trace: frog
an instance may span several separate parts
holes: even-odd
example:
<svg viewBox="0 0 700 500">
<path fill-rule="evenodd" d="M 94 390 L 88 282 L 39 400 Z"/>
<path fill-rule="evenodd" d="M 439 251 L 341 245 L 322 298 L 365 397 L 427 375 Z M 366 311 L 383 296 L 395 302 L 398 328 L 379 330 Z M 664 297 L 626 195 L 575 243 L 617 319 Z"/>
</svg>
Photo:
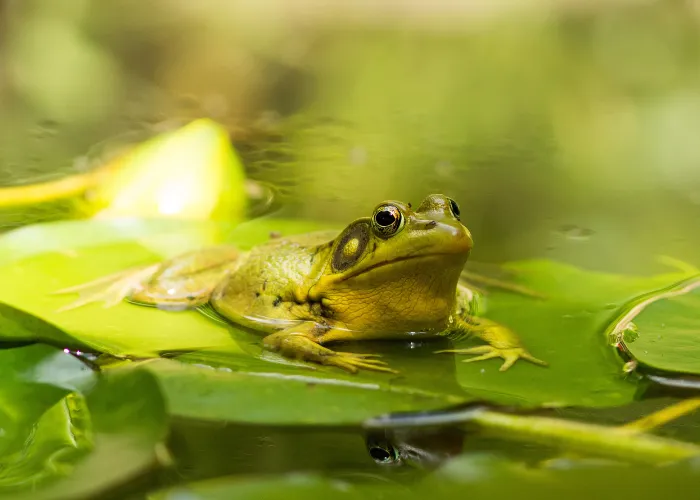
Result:
<svg viewBox="0 0 700 500">
<path fill-rule="evenodd" d="M 438 350 L 434 352 L 474 356 L 463 361 L 471 362 L 502 358 L 501 371 L 506 371 L 521 359 L 543 367 L 548 364 L 530 353 L 511 329 L 485 317 L 477 312 L 478 293 L 459 279 L 473 247 L 472 234 L 462 222 L 459 206 L 453 198 L 440 194 L 430 194 L 414 210 L 410 203 L 390 200 L 378 203 L 370 215 L 353 220 L 340 233 L 323 231 L 273 238 L 247 251 L 228 244 L 216 245 L 187 252 L 158 263 L 134 268 L 94 282 L 63 290 L 57 293 L 91 292 L 67 308 L 101 300 L 110 305 L 125 300 L 134 304 L 172 310 L 209 309 L 226 321 L 262 334 L 262 347 L 289 359 L 335 367 L 354 373 L 363 370 L 398 373 L 376 355 L 333 350 L 334 344 L 351 341 L 386 340 L 418 341 L 444 336 L 451 338 L 477 337 L 485 344 L 467 348 Z"/>
</svg>

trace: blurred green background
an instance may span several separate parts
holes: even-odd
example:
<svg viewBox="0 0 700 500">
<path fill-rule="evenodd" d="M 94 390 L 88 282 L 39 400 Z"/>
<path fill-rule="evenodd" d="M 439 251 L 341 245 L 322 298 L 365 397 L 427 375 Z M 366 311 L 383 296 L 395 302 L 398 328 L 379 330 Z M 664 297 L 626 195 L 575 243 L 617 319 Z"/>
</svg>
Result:
<svg viewBox="0 0 700 500">
<path fill-rule="evenodd" d="M 457 199 L 476 240 L 472 259 L 489 262 L 542 257 L 570 262 L 587 268 L 617 272 L 651 273 L 664 269 L 655 256 L 667 255 L 699 265 L 700 149 L 695 142 L 700 123 L 700 5 L 693 1 L 663 1 L 549 2 L 542 0 L 471 2 L 371 2 L 180 0 L 0 0 L 0 185 L 26 184 L 91 169 L 108 148 L 134 137 L 147 136 L 204 115 L 225 124 L 244 159 L 250 177 L 270 181 L 280 188 L 285 215 L 343 222 L 368 213 L 383 198 L 417 201 L 430 192 L 442 192 Z"/>
</svg>

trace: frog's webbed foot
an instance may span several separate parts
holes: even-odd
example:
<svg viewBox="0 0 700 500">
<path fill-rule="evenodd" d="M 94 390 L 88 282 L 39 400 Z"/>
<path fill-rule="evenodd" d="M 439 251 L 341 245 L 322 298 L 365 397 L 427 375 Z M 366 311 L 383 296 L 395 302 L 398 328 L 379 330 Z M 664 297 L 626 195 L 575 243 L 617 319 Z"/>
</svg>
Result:
<svg viewBox="0 0 700 500">
<path fill-rule="evenodd" d="M 440 353 L 472 354 L 479 355 L 463 361 L 470 362 L 486 360 L 494 358 L 503 358 L 504 362 L 499 371 L 506 371 L 520 359 L 542 366 L 548 366 L 546 362 L 532 356 L 522 344 L 516 334 L 505 326 L 485 318 L 472 317 L 467 320 L 459 318 L 452 333 L 458 336 L 462 335 L 475 336 L 489 344 L 470 348 L 436 351 Z"/>
<path fill-rule="evenodd" d="M 79 293 L 80 298 L 59 311 L 69 310 L 94 302 L 104 302 L 105 307 L 113 306 L 125 299 L 136 304 L 154 306 L 162 309 L 179 310 L 196 308 L 206 303 L 215 287 L 234 267 L 240 252 L 232 246 L 217 246 L 186 253 L 160 263 L 130 269 L 80 285 L 57 291 L 53 294 Z"/>
<path fill-rule="evenodd" d="M 399 373 L 389 367 L 386 363 L 376 359 L 380 355 L 370 354 L 360 354 L 345 352 L 336 352 L 319 344 L 319 338 L 310 332 L 315 326 L 311 323 L 298 326 L 269 335 L 262 340 L 265 348 L 279 353 L 288 358 L 310 361 L 325 365 L 338 367 L 352 373 L 356 373 L 360 370 L 367 370 L 390 373 Z"/>
<path fill-rule="evenodd" d="M 56 295 L 79 294 L 78 299 L 58 309 L 59 312 L 75 309 L 91 303 L 103 302 L 105 307 L 112 307 L 125 299 L 138 287 L 158 270 L 159 264 L 136 268 L 134 268 L 97 279 L 90 282 L 58 290 L 51 294 Z"/>
<path fill-rule="evenodd" d="M 498 348 L 491 345 L 486 345 L 470 348 L 435 351 L 438 353 L 473 354 L 479 355 L 462 361 L 465 362 L 472 362 L 486 360 L 496 358 L 501 358 L 505 360 L 499 371 L 506 371 L 511 367 L 520 359 L 522 359 L 541 366 L 549 366 L 546 362 L 534 357 L 525 349 L 521 347 L 503 348 Z"/>
</svg>

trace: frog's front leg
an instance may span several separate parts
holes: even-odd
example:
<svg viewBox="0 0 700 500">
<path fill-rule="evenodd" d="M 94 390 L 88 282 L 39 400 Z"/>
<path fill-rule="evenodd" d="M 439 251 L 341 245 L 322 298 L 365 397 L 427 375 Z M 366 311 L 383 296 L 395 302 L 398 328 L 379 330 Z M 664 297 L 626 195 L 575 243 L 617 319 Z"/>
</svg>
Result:
<svg viewBox="0 0 700 500">
<path fill-rule="evenodd" d="M 311 321 L 308 321 L 266 336 L 263 340 L 263 344 L 266 349 L 279 353 L 288 358 L 314 362 L 325 365 L 335 366 L 355 374 L 361 369 L 392 373 L 398 373 L 383 362 L 375 359 L 379 355 L 367 354 L 358 354 L 346 352 L 337 352 L 320 345 L 324 341 L 347 340 L 353 340 L 350 332 L 344 332 L 343 330 L 330 328 Z"/>
<path fill-rule="evenodd" d="M 213 290 L 233 267 L 241 253 L 236 248 L 225 246 L 217 246 L 183 254 L 161 263 L 131 269 L 84 284 L 54 292 L 56 294 L 78 293 L 82 297 L 61 309 L 66 311 L 89 303 L 102 301 L 107 306 L 115 305 L 125 299 L 138 304 L 177 310 L 198 307 L 207 302 Z"/>
<path fill-rule="evenodd" d="M 499 371 L 506 371 L 520 359 L 526 360 L 538 365 L 547 366 L 547 363 L 531 355 L 523 345 L 517 335 L 508 328 L 485 318 L 477 317 L 472 314 L 475 302 L 475 295 L 465 287 L 459 286 L 457 294 L 457 303 L 455 323 L 447 333 L 448 335 L 463 336 L 461 335 L 476 336 L 489 344 L 470 348 L 436 351 L 440 353 L 473 354 L 479 355 L 463 361 L 470 362 L 499 358 L 505 359 Z"/>
</svg>

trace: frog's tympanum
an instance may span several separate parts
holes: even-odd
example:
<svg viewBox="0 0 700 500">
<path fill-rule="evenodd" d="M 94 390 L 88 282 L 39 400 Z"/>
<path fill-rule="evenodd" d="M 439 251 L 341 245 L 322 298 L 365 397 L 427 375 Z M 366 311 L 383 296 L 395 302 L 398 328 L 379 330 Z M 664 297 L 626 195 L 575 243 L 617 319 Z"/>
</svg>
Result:
<svg viewBox="0 0 700 500">
<path fill-rule="evenodd" d="M 539 364 L 546 364 L 531 355 L 508 328 L 473 314 L 474 292 L 458 282 L 472 247 L 471 234 L 460 221 L 460 211 L 454 200 L 442 195 L 429 195 L 415 211 L 410 204 L 390 200 L 379 204 L 370 216 L 353 221 L 338 235 L 325 232 L 275 239 L 244 253 L 231 246 L 218 246 L 191 252 L 161 263 L 129 271 L 109 280 L 100 280 L 103 290 L 78 304 L 96 300 L 119 301 L 125 298 L 131 302 L 171 309 L 210 307 L 230 322 L 265 333 L 264 347 L 288 357 L 335 366 L 353 372 L 361 369 L 394 372 L 374 355 L 339 352 L 328 347 L 333 343 L 371 339 L 407 340 L 440 335 L 475 335 L 488 345 L 440 352 L 480 355 L 466 361 L 503 357 L 502 371 L 508 369 L 520 358 Z M 94 288 L 94 283 L 64 291 Z"/>
</svg>

